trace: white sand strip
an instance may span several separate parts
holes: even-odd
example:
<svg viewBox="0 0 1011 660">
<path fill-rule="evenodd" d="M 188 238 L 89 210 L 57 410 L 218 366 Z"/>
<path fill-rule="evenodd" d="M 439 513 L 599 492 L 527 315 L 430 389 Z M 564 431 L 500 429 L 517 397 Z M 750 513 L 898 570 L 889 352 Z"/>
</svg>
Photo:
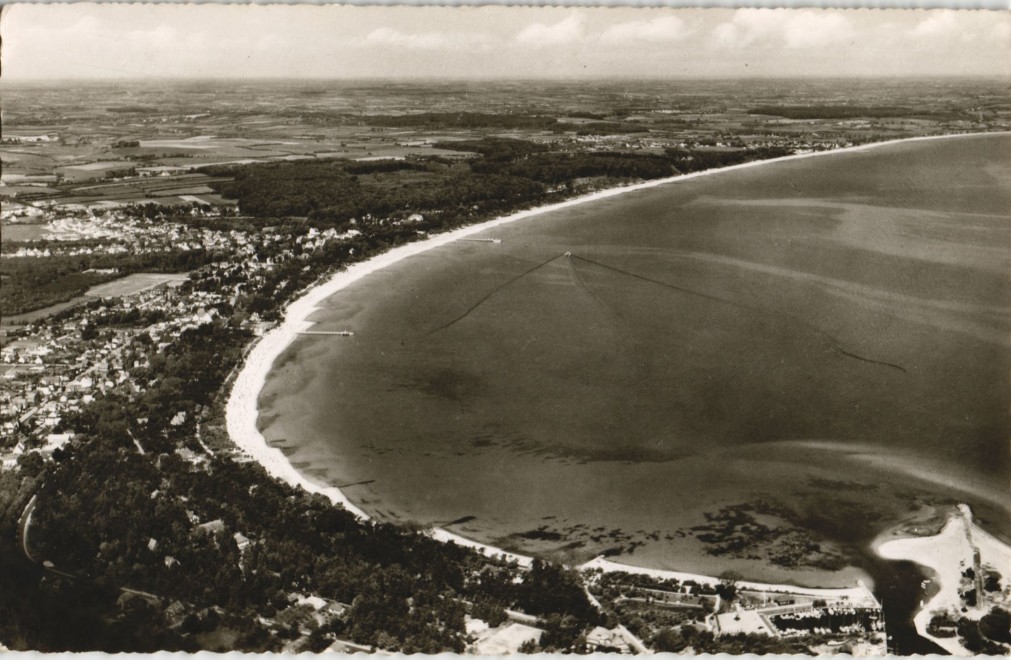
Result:
<svg viewBox="0 0 1011 660">
<path fill-rule="evenodd" d="M 226 428 L 233 442 L 263 466 L 269 474 L 313 493 L 319 493 L 340 504 L 360 518 L 368 520 L 368 515 L 350 502 L 338 488 L 313 483 L 293 467 L 280 450 L 269 446 L 257 427 L 259 395 L 276 360 L 297 336 L 297 332 L 311 326 L 307 319 L 325 299 L 366 276 L 407 258 L 489 229 L 550 212 L 628 193 L 707 176 L 774 163 L 841 153 L 867 150 L 898 143 L 964 137 L 968 135 L 1005 135 L 1011 132 L 997 133 L 945 135 L 898 139 L 826 151 L 807 153 L 751 162 L 603 190 L 564 201 L 523 211 L 441 234 L 392 249 L 335 274 L 288 305 L 281 323 L 262 337 L 249 353 L 235 380 L 226 408 Z M 433 537 L 466 545 L 494 555 L 502 555 L 529 563 L 531 558 L 513 554 L 465 539 L 445 530 L 432 530 Z"/>
<path fill-rule="evenodd" d="M 935 575 L 934 580 L 939 589 L 931 600 L 922 605 L 914 617 L 914 624 L 918 634 L 933 641 L 953 655 L 967 655 L 956 638 L 938 638 L 928 634 L 926 628 L 935 610 L 958 610 L 960 599 L 958 593 L 960 577 L 966 561 L 972 562 L 972 553 L 966 537 L 966 526 L 963 518 L 955 516 L 949 519 L 939 534 L 930 537 L 904 538 L 886 542 L 876 547 L 877 553 L 884 558 L 894 560 L 910 560 L 933 571 Z"/>
<path fill-rule="evenodd" d="M 875 551 L 883 558 L 894 560 L 908 560 L 930 569 L 934 574 L 933 581 L 938 585 L 938 591 L 928 602 L 924 603 L 914 617 L 914 623 L 918 634 L 934 642 L 953 655 L 967 656 L 972 654 L 959 643 L 958 638 L 944 638 L 931 636 L 927 632 L 927 626 L 936 611 L 947 611 L 956 618 L 964 615 L 960 612 L 962 605 L 959 588 L 963 571 L 973 566 L 973 546 L 980 551 L 981 565 L 989 564 L 1004 574 L 1011 563 L 1011 548 L 991 535 L 974 523 L 967 505 L 960 505 L 958 510 L 952 514 L 940 532 L 934 536 L 901 538 L 873 544 Z M 989 608 L 984 607 L 965 615 L 977 619 Z"/>
<path fill-rule="evenodd" d="M 452 542 L 456 544 L 476 550 L 486 556 L 498 558 L 507 561 L 514 561 L 519 565 L 529 569 L 533 561 L 532 557 L 509 552 L 489 545 L 480 543 L 466 538 L 441 528 L 435 528 L 428 532 L 429 536 L 441 542 Z"/>
<path fill-rule="evenodd" d="M 775 584 L 744 581 L 735 581 L 736 585 L 741 589 L 780 593 L 799 594 L 828 600 L 846 598 L 854 604 L 864 602 L 877 604 L 876 599 L 861 579 L 856 586 L 845 588 L 811 588 L 782 584 Z M 699 584 L 715 585 L 721 582 L 720 578 L 696 574 L 658 569 L 645 568 L 614 562 L 600 556 L 578 567 L 582 570 L 598 569 L 604 572 L 623 572 L 639 575 L 646 575 L 659 580 L 674 579 L 680 582 L 693 581 Z"/>
</svg>

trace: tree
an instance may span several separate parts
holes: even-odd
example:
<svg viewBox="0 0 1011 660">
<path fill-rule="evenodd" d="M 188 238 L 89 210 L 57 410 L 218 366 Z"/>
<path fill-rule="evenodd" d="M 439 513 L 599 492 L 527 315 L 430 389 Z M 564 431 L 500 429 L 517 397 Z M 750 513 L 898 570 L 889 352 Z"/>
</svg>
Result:
<svg viewBox="0 0 1011 660">
<path fill-rule="evenodd" d="M 42 473 L 45 468 L 44 459 L 36 452 L 28 452 L 19 456 L 17 463 L 21 474 L 30 477 L 35 477 Z"/>
<path fill-rule="evenodd" d="M 518 649 L 520 653 L 525 654 L 534 654 L 538 652 L 538 646 L 537 641 L 531 639 L 523 642 Z"/>
<path fill-rule="evenodd" d="M 979 630 L 983 635 L 991 640 L 1007 644 L 1011 644 L 1011 615 L 1008 611 L 998 607 L 994 607 L 985 615 L 981 619 L 979 623 Z"/>
<path fill-rule="evenodd" d="M 664 628 L 654 637 L 652 645 L 656 651 L 663 652 L 677 653 L 683 650 L 688 646 L 688 642 L 684 638 L 681 633 L 673 628 Z"/>
<path fill-rule="evenodd" d="M 720 575 L 721 581 L 716 585 L 715 590 L 718 595 L 727 602 L 731 602 L 736 598 L 738 590 L 737 582 L 741 579 L 741 575 L 734 571 L 725 571 Z"/>
<path fill-rule="evenodd" d="M 964 617 L 958 621 L 957 628 L 958 633 L 961 643 L 966 649 L 975 654 L 984 654 L 993 655 L 1002 654 L 1006 649 L 999 644 L 992 641 L 982 634 L 980 622 Z"/>
</svg>

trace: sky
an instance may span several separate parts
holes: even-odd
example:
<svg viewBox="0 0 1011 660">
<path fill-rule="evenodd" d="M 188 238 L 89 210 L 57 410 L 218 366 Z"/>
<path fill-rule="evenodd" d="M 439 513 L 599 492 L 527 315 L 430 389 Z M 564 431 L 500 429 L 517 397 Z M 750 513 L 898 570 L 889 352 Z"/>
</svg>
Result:
<svg viewBox="0 0 1011 660">
<path fill-rule="evenodd" d="M 754 9 L 661 9 L 562 7 L 430 7 L 272 5 L 76 4 L 17 4 L 4 7 L 0 28 L 3 40 L 2 71 L 3 81 L 129 78 L 446 78 L 451 79 L 777 77 L 810 76 L 1011 76 L 1011 12 L 994 10 Z"/>
</svg>

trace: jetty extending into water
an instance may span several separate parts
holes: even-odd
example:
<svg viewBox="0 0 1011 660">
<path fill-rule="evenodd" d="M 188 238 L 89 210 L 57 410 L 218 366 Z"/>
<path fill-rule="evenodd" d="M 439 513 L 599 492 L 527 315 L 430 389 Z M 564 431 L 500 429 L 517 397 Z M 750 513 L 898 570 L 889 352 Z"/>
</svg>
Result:
<svg viewBox="0 0 1011 660">
<path fill-rule="evenodd" d="M 303 330 L 301 331 L 296 331 L 296 334 L 303 335 L 319 335 L 342 336 L 353 336 L 355 332 L 347 330 L 335 331 L 313 330 Z"/>
</svg>

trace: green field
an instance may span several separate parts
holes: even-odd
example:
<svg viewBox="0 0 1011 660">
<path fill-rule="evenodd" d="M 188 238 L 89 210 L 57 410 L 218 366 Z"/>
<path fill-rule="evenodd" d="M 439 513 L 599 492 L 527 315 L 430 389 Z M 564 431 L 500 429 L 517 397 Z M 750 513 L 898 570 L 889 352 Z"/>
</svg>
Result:
<svg viewBox="0 0 1011 660">
<path fill-rule="evenodd" d="M 135 273 L 91 288 L 86 292 L 86 296 L 105 298 L 114 297 L 131 296 L 162 285 L 179 283 L 188 279 L 189 273 Z"/>
</svg>

